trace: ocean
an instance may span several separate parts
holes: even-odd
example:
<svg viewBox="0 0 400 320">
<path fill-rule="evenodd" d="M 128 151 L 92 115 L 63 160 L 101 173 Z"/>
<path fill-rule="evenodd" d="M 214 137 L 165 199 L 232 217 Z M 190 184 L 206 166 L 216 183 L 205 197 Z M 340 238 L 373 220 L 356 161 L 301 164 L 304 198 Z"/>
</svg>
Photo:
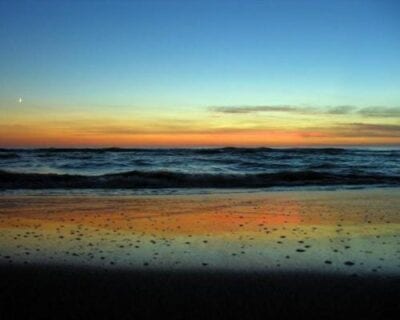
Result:
<svg viewBox="0 0 400 320">
<path fill-rule="evenodd" d="M 328 186 L 343 187 L 393 186 L 400 185 L 400 149 L 322 148 L 230 148 L 166 149 L 121 149 L 117 148 L 99 149 L 0 149 L 0 190 L 39 190 L 50 189 L 159 190 L 173 188 L 184 190 L 213 188 L 220 189 L 232 189 L 320 187 Z"/>
</svg>

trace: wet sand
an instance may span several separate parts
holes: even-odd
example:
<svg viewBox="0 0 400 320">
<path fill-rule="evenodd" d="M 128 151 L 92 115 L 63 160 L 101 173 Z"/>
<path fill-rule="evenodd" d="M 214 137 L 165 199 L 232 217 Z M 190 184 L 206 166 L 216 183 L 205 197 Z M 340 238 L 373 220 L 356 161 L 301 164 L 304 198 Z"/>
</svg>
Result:
<svg viewBox="0 0 400 320">
<path fill-rule="evenodd" d="M 259 315 L 293 315 L 306 311 L 326 317 L 356 311 L 371 315 L 398 309 L 400 293 L 400 189 L 382 189 L 305 192 L 278 192 L 202 195 L 96 197 L 90 196 L 0 196 L 0 266 L 2 279 L 6 279 L 1 286 L 1 298 L 8 311 L 28 312 L 34 319 L 39 314 L 57 312 L 45 302 L 49 300 L 64 310 L 61 315 L 73 319 L 71 312 L 83 312 L 88 317 L 106 316 L 109 311 L 123 318 L 132 318 L 132 314 L 141 315 L 151 314 L 160 308 L 186 316 L 195 311 L 207 317 L 209 313 L 224 315 L 240 313 L 251 317 Z M 22 302 L 24 309 L 17 308 Z"/>
</svg>

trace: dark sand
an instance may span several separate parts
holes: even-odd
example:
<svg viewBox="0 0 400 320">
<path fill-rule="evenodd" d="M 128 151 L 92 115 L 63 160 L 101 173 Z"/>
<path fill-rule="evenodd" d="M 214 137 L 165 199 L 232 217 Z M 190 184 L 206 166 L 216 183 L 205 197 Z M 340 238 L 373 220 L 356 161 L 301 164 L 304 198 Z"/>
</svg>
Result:
<svg viewBox="0 0 400 320">
<path fill-rule="evenodd" d="M 134 319 L 156 317 L 171 317 L 175 319 L 210 318 L 230 318 L 237 316 L 243 319 L 309 318 L 334 319 L 350 318 L 355 319 L 394 319 L 399 314 L 400 288 L 400 278 L 356 277 L 316 274 L 296 274 L 286 273 L 260 274 L 219 272 L 209 273 L 194 270 L 190 272 L 120 271 L 96 271 L 90 269 L 35 266 L 6 267 L 0 267 L 1 286 L 0 295 L 2 319 L 14 319 L 18 316 L 22 319 Z"/>
</svg>

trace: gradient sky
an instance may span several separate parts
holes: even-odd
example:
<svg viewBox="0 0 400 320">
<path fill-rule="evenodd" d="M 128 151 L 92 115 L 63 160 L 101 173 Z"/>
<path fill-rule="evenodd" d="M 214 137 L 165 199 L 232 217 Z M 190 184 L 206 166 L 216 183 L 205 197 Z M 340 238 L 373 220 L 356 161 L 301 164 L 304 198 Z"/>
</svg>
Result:
<svg viewBox="0 0 400 320">
<path fill-rule="evenodd" d="M 243 145 L 255 146 L 384 145 L 400 145 L 400 1 L 388 1 L 109 1 L 4 1 L 0 1 L 0 147 L 70 146 L 210 146 Z"/>
</svg>

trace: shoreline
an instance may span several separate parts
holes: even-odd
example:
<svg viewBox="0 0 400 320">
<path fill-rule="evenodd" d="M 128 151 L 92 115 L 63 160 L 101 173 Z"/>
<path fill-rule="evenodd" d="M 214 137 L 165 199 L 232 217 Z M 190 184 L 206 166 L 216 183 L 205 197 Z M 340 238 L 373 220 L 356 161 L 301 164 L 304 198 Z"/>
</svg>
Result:
<svg viewBox="0 0 400 320">
<path fill-rule="evenodd" d="M 380 191 L 391 191 L 400 190 L 400 186 L 388 185 L 327 185 L 325 186 L 301 186 L 279 187 L 257 188 L 145 188 L 105 189 L 97 188 L 67 189 L 63 188 L 43 189 L 0 189 L 0 198 L 5 197 L 28 197 L 32 196 L 49 197 L 56 196 L 69 197 L 127 197 L 136 196 L 141 197 L 152 196 L 189 196 L 226 195 L 241 195 L 262 194 L 299 193 L 337 192 Z"/>
</svg>

